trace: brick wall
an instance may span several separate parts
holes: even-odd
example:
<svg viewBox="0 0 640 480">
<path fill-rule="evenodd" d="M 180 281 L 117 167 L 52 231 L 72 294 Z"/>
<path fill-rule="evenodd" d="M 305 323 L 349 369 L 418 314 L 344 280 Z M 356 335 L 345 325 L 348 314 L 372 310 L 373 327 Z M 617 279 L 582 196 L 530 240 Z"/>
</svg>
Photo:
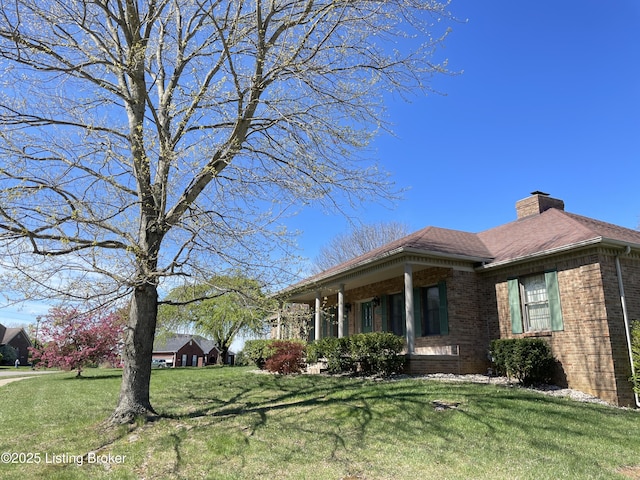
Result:
<svg viewBox="0 0 640 480">
<path fill-rule="evenodd" d="M 197 359 L 197 366 L 201 366 L 204 353 L 194 340 L 193 344 L 188 343 L 182 347 L 176 353 L 176 366 L 193 366 L 193 355 L 196 355 Z M 182 356 L 186 354 L 187 355 L 186 364 L 183 364 Z"/>
<path fill-rule="evenodd" d="M 543 194 L 536 194 L 516 202 L 516 211 L 518 219 L 541 213 L 551 208 L 556 208 L 560 210 L 564 210 L 564 203 L 562 200 L 553 198 Z"/>
<path fill-rule="evenodd" d="M 615 372 L 615 381 L 620 405 L 633 405 L 634 401 L 632 389 L 628 380 L 631 375 L 631 369 L 622 306 L 615 262 L 615 255 L 621 253 L 616 251 L 609 251 L 602 254 L 601 270 L 604 281 L 604 287 L 605 302 L 609 320 L 608 327 L 612 353 L 612 361 Z M 628 317 L 630 322 L 636 319 L 640 319 L 640 257 L 636 256 L 629 257 L 620 255 L 620 263 Z"/>
<path fill-rule="evenodd" d="M 491 338 L 509 338 L 529 336 L 541 337 L 548 341 L 554 355 L 561 365 L 556 376 L 556 382 L 597 396 L 611 403 L 627 405 L 631 398 L 631 387 L 626 379 L 629 375 L 629 361 L 622 354 L 626 344 L 613 258 L 602 251 L 594 249 L 590 252 L 530 263 L 518 267 L 514 266 L 485 277 L 485 283 L 481 288 L 482 307 L 487 320 Z M 557 270 L 564 327 L 564 331 L 516 335 L 512 334 L 506 279 L 552 270 Z M 634 267 L 628 266 L 629 283 L 634 275 L 640 275 L 640 263 L 635 262 Z M 491 298 L 495 298 L 496 311 L 492 312 Z M 634 300 L 633 309 L 638 313 L 639 303 Z"/>
<path fill-rule="evenodd" d="M 555 380 L 559 384 L 590 393 L 614 404 L 629 405 L 634 401 L 629 381 L 630 369 L 615 266 L 615 255 L 621 251 L 610 251 L 600 248 L 591 249 L 487 271 L 480 274 L 444 268 L 415 269 L 413 277 L 414 287 L 432 286 L 445 279 L 447 286 L 449 334 L 415 338 L 416 352 L 438 353 L 431 355 L 412 355 L 409 365 L 409 373 L 485 373 L 489 366 L 487 354 L 491 338 L 512 338 L 507 283 L 509 278 L 541 273 L 550 270 L 557 270 L 564 327 L 563 331 L 518 335 L 540 337 L 548 342 L 559 364 Z M 400 276 L 345 292 L 345 303 L 350 305 L 348 316 L 348 334 L 361 333 L 361 303 L 383 295 L 403 292 L 405 279 Z M 640 320 L 640 256 L 621 256 L 620 260 L 623 273 L 629 318 Z M 374 331 L 382 331 L 382 307 L 374 307 Z M 443 348 L 448 348 L 458 355 L 439 355 Z M 335 298 L 327 298 L 328 305 L 335 304 Z"/>
<path fill-rule="evenodd" d="M 478 298 L 478 276 L 474 273 L 442 268 L 429 268 L 415 271 L 413 275 L 413 284 L 415 288 L 437 285 L 441 281 L 446 281 L 447 288 L 449 335 L 420 336 L 415 338 L 415 346 L 418 351 L 433 349 L 440 347 L 455 347 L 456 355 L 417 355 L 412 357 L 409 363 L 409 372 L 414 373 L 483 373 L 487 371 L 488 334 L 486 324 L 479 311 Z M 348 317 L 348 333 L 352 334 L 361 332 L 361 302 L 385 295 L 404 292 L 404 278 L 399 276 L 395 278 L 351 290 L 345 292 L 345 304 L 351 305 Z M 376 306 L 374 310 L 374 331 L 382 331 L 382 306 Z"/>
</svg>

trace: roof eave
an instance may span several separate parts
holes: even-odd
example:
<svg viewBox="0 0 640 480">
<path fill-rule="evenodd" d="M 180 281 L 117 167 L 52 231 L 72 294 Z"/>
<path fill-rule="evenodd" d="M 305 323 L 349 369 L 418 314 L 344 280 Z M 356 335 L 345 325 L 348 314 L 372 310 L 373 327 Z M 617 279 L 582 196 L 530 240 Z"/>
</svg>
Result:
<svg viewBox="0 0 640 480">
<path fill-rule="evenodd" d="M 632 242 L 628 242 L 621 240 L 604 237 L 600 236 L 586 240 L 562 246 L 533 253 L 496 262 L 481 264 L 475 269 L 478 271 L 484 271 L 494 269 L 538 259 L 548 256 L 556 255 L 568 252 L 574 250 L 580 250 L 598 245 L 624 248 L 628 246 L 633 249 L 640 249 L 640 244 Z"/>
<path fill-rule="evenodd" d="M 294 296 L 298 292 L 319 289 L 327 285 L 331 285 L 341 283 L 341 279 L 347 274 L 352 275 L 360 271 L 373 267 L 377 264 L 381 264 L 395 258 L 399 259 L 403 256 L 410 255 L 417 255 L 422 257 L 426 260 L 430 258 L 443 259 L 448 259 L 460 262 L 466 262 L 472 265 L 488 262 L 492 260 L 490 257 L 486 257 L 457 254 L 433 251 L 427 251 L 422 249 L 409 247 L 399 247 L 395 249 L 387 251 L 373 258 L 364 260 L 355 264 L 333 271 L 327 275 L 320 274 L 314 277 L 312 281 L 299 283 L 291 287 L 286 288 L 274 294 L 273 298 Z"/>
</svg>

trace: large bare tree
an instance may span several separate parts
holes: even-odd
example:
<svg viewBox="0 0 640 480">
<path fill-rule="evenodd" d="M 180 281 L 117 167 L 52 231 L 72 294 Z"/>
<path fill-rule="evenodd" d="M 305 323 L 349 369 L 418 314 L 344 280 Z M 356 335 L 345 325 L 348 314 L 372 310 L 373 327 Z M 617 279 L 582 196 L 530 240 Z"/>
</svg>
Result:
<svg viewBox="0 0 640 480">
<path fill-rule="evenodd" d="M 0 0 L 0 246 L 4 286 L 26 298 L 65 298 L 105 302 L 128 298 L 130 309 L 125 345 L 121 392 L 112 420 L 119 423 L 154 414 L 149 395 L 150 361 L 157 316 L 159 287 L 174 277 L 188 277 L 191 282 L 209 277 L 211 271 L 273 264 L 283 243 L 280 216 L 312 202 L 324 202 L 328 207 L 389 195 L 388 178 L 359 154 L 381 125 L 383 93 L 427 88 L 429 76 L 446 68 L 431 62 L 433 51 L 446 33 L 436 21 L 447 15 L 447 6 L 435 1 L 376 0 Z"/>
<path fill-rule="evenodd" d="M 314 269 L 318 272 L 325 270 L 357 257 L 393 241 L 402 238 L 410 233 L 408 226 L 400 222 L 392 221 L 388 222 L 381 222 L 370 224 L 363 224 L 355 226 L 346 233 L 339 234 L 334 237 L 324 246 L 320 250 L 314 260 Z"/>
</svg>

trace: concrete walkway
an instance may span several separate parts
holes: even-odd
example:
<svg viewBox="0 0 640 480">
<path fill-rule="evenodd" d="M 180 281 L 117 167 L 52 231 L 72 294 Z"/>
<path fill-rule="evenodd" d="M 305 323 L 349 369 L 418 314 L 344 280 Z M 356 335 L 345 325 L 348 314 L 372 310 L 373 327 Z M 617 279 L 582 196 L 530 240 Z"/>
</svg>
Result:
<svg viewBox="0 0 640 480">
<path fill-rule="evenodd" d="M 21 380 L 35 376 L 45 374 L 58 372 L 59 371 L 43 370 L 32 370 L 28 367 L 22 367 L 17 369 L 13 368 L 9 369 L 0 369 L 0 387 L 14 381 Z"/>
</svg>

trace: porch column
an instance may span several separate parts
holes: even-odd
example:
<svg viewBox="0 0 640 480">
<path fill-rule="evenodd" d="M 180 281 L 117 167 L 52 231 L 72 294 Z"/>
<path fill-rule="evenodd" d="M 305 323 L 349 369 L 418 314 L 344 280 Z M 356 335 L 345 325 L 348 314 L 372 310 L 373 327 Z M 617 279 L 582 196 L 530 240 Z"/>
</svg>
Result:
<svg viewBox="0 0 640 480">
<path fill-rule="evenodd" d="M 282 314 L 283 304 L 284 303 L 280 302 L 278 303 L 277 320 L 276 337 L 278 340 L 282 339 Z"/>
<path fill-rule="evenodd" d="M 316 292 L 315 305 L 315 340 L 320 340 L 321 336 L 321 296 L 320 291 Z"/>
<path fill-rule="evenodd" d="M 406 328 L 407 353 L 411 354 L 415 352 L 414 343 L 415 338 L 414 333 L 414 304 L 413 289 L 412 268 L 412 264 L 405 264 L 404 272 L 405 296 L 405 306 Z"/>
<path fill-rule="evenodd" d="M 338 327 L 338 338 L 342 338 L 344 335 L 344 325 L 343 327 L 344 319 L 344 284 L 340 284 L 338 292 L 338 309 L 337 313 L 338 319 L 337 317 Z"/>
</svg>

